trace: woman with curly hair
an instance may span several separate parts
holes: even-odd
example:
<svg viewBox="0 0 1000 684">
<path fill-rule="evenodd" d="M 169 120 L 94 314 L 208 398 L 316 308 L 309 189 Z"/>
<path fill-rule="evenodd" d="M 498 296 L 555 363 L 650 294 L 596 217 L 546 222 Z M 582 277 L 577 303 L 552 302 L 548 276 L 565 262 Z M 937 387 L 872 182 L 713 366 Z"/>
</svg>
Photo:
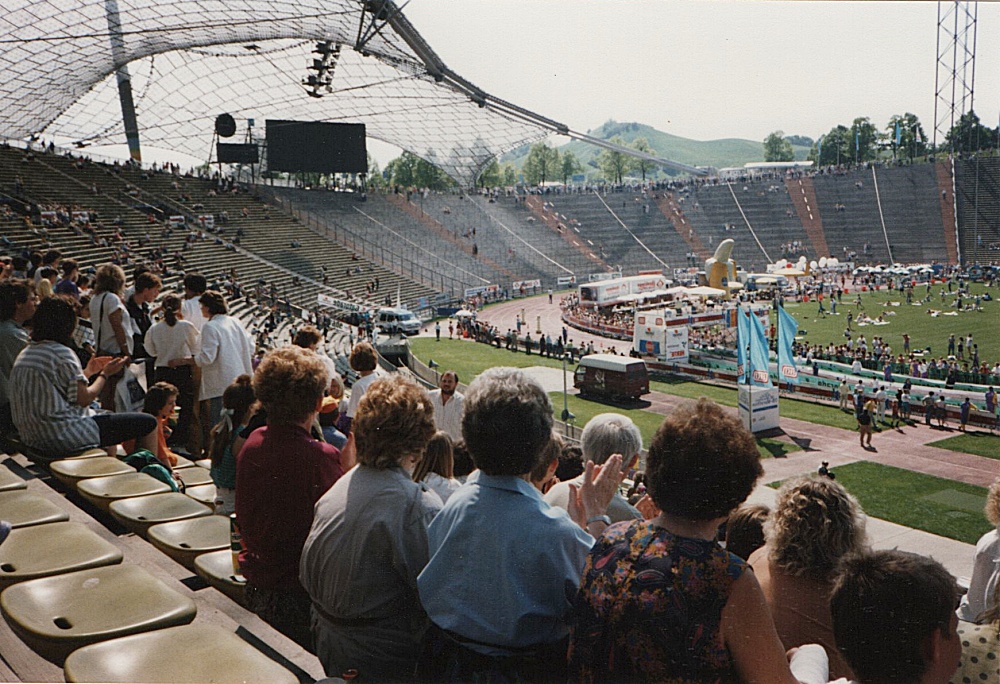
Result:
<svg viewBox="0 0 1000 684">
<path fill-rule="evenodd" d="M 765 524 L 766 545 L 750 556 L 749 560 L 766 598 L 779 635 L 786 650 L 809 642 L 823 645 L 829 657 L 831 679 L 853 678 L 853 674 L 836 645 L 830 609 L 830 595 L 836 570 L 842 558 L 867 548 L 863 513 L 857 501 L 838 483 L 825 477 L 806 476 L 788 481 L 779 490 L 775 505 Z"/>
<path fill-rule="evenodd" d="M 314 354 L 298 347 L 288 346 L 268 352 L 253 377 L 252 389 L 267 413 L 267 425 L 251 433 L 236 458 L 235 509 L 245 549 L 239 555 L 240 568 L 247 579 L 246 598 L 248 607 L 272 625 L 307 648 L 311 645 L 310 624 L 310 600 L 299 580 L 299 557 L 313 521 L 314 504 L 353 465 L 350 444 L 341 452 L 331 445 L 313 438 L 310 432 L 328 385 L 325 366 Z"/>
<path fill-rule="evenodd" d="M 570 682 L 748 682 L 794 684 L 795 680 L 756 579 L 744 560 L 722 549 L 716 539 L 718 527 L 746 499 L 763 471 L 753 435 L 733 416 L 705 398 L 670 413 L 658 429 L 648 450 L 646 474 L 647 491 L 659 512 L 649 520 L 623 521 L 606 528 L 589 555 L 574 605 L 569 655 Z"/>
<path fill-rule="evenodd" d="M 429 559 L 427 527 L 443 505 L 439 496 L 411 478 L 435 430 L 432 404 L 426 392 L 405 378 L 381 379 L 369 385 L 359 405 L 352 429 L 359 465 L 338 481 L 317 503 L 312 527 L 302 553 L 300 579 L 312 600 L 312 623 L 317 654 L 328 676 L 368 682 L 412 681 L 420 641 L 429 624 L 416 592 L 416 578 Z"/>
<path fill-rule="evenodd" d="M 987 520 L 996 527 L 982 536 L 977 543 L 972 574 L 968 591 L 963 598 L 958 611 L 959 618 L 967 622 L 982 623 L 986 622 L 985 614 L 1000 593 L 1000 477 L 990 485 L 984 510 Z"/>
</svg>

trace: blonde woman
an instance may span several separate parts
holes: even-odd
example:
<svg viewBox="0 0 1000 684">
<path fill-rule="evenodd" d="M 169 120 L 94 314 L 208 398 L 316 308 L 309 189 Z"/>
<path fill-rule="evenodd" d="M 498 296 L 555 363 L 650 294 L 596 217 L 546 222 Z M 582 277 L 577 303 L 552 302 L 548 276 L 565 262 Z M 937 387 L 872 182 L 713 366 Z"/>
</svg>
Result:
<svg viewBox="0 0 1000 684">
<path fill-rule="evenodd" d="M 92 297 L 90 303 L 90 313 L 96 341 L 96 348 L 99 355 L 124 356 L 131 354 L 133 341 L 131 326 L 131 318 L 128 314 L 124 301 L 123 292 L 126 280 L 124 272 L 119 266 L 112 264 L 103 264 L 96 272 Z"/>
<path fill-rule="evenodd" d="M 818 643 L 824 647 L 829 657 L 831 678 L 853 678 L 853 674 L 836 646 L 829 600 L 835 573 L 841 558 L 866 548 L 866 536 L 862 510 L 856 500 L 841 485 L 826 477 L 808 476 L 787 481 L 779 490 L 775 504 L 765 524 L 766 545 L 750 556 L 749 560 L 769 606 L 780 638 L 786 650 L 807 643 Z"/>
<path fill-rule="evenodd" d="M 89 306 L 91 322 L 95 338 L 95 347 L 97 356 L 127 357 L 132 355 L 134 341 L 131 320 L 124 301 L 125 273 L 119 266 L 112 264 L 103 264 L 96 272 L 93 293 Z M 100 403 L 103 408 L 111 411 L 115 410 L 115 388 L 122 377 L 123 371 L 110 375 L 100 394 Z"/>
</svg>

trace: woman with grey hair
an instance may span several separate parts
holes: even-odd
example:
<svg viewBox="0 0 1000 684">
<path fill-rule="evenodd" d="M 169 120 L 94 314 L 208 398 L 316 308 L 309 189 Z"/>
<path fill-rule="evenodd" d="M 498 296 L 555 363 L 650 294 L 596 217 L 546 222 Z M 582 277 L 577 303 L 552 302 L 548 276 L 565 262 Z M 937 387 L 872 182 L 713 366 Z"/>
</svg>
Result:
<svg viewBox="0 0 1000 684">
<path fill-rule="evenodd" d="M 806 476 L 788 481 L 780 489 L 773 509 L 765 525 L 766 544 L 751 555 L 749 560 L 763 591 L 783 645 L 788 649 L 809 643 L 820 643 L 828 653 L 831 679 L 843 677 L 853 680 L 853 674 L 836 646 L 829 600 L 836 568 L 843 557 L 866 549 L 866 537 L 863 513 L 856 499 L 838 483 L 825 477 Z"/>
<path fill-rule="evenodd" d="M 604 413 L 593 417 L 586 425 L 581 435 L 581 444 L 584 461 L 591 460 L 597 464 L 602 464 L 613 454 L 621 454 L 623 475 L 636 466 L 642 446 L 642 436 L 639 429 L 631 419 L 624 415 L 613 413 Z M 640 512 L 627 501 L 620 493 L 616 492 L 608 506 L 605 513 L 613 523 L 642 518 Z M 567 509 L 572 486 L 579 487 L 583 480 L 583 474 L 571 480 L 555 484 L 545 495 L 545 500 L 549 505 Z"/>
</svg>

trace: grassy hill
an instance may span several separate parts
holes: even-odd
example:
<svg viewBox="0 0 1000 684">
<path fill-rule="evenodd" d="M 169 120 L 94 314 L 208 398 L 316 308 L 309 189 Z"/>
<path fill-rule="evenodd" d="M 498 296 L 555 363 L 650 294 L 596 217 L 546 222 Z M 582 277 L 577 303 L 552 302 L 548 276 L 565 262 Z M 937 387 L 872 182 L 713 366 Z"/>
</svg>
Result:
<svg viewBox="0 0 1000 684">
<path fill-rule="evenodd" d="M 763 161 L 764 155 L 763 142 L 732 138 L 707 141 L 697 141 L 669 134 L 644 124 L 609 121 L 598 128 L 588 132 L 591 136 L 606 140 L 618 136 L 629 146 L 638 138 L 644 137 L 657 155 L 686 164 L 719 168 L 742 166 L 746 163 Z M 595 161 L 601 150 L 591 145 L 578 141 L 573 141 L 558 147 L 560 153 L 571 151 L 582 163 L 588 176 L 598 173 Z M 528 153 L 529 146 L 524 146 L 504 156 L 502 162 L 513 162 L 519 169 Z M 808 153 L 808 146 L 793 146 L 796 159 L 805 159 Z"/>
</svg>

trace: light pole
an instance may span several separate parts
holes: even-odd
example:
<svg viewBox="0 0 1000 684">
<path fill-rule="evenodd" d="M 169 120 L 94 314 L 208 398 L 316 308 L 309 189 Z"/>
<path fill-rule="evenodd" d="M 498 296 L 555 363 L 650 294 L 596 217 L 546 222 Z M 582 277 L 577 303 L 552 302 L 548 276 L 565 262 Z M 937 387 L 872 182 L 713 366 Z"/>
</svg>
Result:
<svg viewBox="0 0 1000 684">
<path fill-rule="evenodd" d="M 564 408 L 562 412 L 561 418 L 564 424 L 564 435 L 568 436 L 569 428 L 569 421 L 574 420 L 575 416 L 569 411 L 568 407 L 567 372 L 567 363 L 569 356 L 568 352 L 564 352 L 561 358 L 562 362 L 563 378 L 563 386 Z"/>
</svg>

